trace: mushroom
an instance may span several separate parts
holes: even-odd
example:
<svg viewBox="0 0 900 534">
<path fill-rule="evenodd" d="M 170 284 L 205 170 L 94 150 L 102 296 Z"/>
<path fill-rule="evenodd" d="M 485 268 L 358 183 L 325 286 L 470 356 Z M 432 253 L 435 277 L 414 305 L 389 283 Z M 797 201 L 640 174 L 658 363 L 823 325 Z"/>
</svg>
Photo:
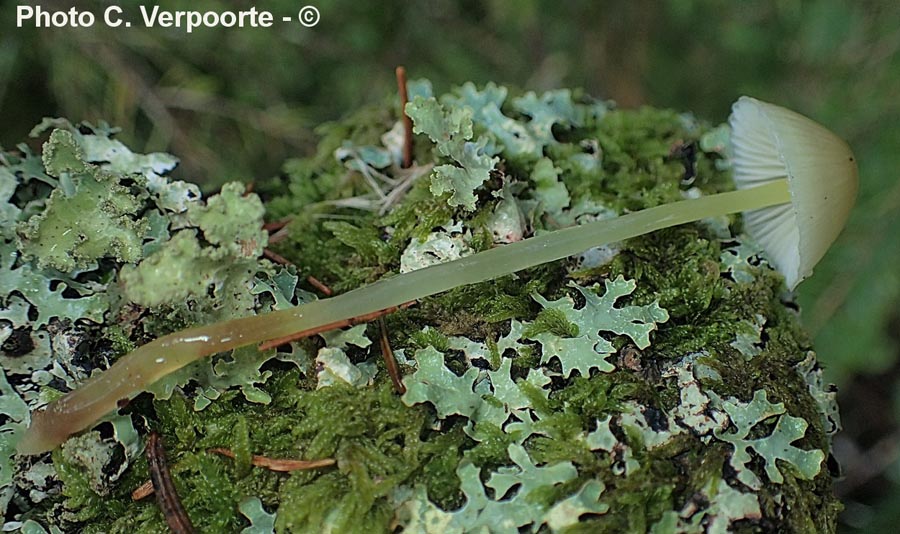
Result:
<svg viewBox="0 0 900 534">
<path fill-rule="evenodd" d="M 844 227 L 856 197 L 858 186 L 858 171 L 854 156 L 848 145 L 824 127 L 793 111 L 748 97 L 742 97 L 734 104 L 731 118 L 734 178 L 738 190 L 750 190 L 762 184 L 788 180 L 792 203 L 743 212 L 746 231 L 760 243 L 791 289 L 808 276 Z"/>
<path fill-rule="evenodd" d="M 54 448 L 74 433 L 88 427 L 116 407 L 120 400 L 132 398 L 158 379 L 204 356 L 346 321 L 464 285 L 477 283 L 576 254 L 593 247 L 627 239 L 661 229 L 720 215 L 744 212 L 747 230 L 762 245 L 791 288 L 808 275 L 843 227 L 855 197 L 858 177 L 854 158 L 848 146 L 825 128 L 797 113 L 744 96 L 734 105 L 732 114 L 734 177 L 737 190 L 664 205 L 545 234 L 444 263 L 401 274 L 331 298 L 280 311 L 191 328 L 156 339 L 122 357 L 106 371 L 90 378 L 79 388 L 50 403 L 45 410 L 32 414 L 31 424 L 17 446 L 19 454 L 37 454 Z"/>
</svg>

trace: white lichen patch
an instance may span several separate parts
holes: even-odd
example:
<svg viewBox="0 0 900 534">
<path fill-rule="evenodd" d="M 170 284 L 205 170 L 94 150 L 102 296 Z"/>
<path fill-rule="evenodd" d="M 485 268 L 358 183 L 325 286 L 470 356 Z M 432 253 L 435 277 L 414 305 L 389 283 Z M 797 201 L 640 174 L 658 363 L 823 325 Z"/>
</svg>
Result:
<svg viewBox="0 0 900 534">
<path fill-rule="evenodd" d="M 743 493 L 729 486 L 723 479 L 709 481 L 697 497 L 688 502 L 680 512 L 674 511 L 666 512 L 661 520 L 654 524 L 649 532 L 653 534 L 726 534 L 731 531 L 730 526 L 732 522 L 744 519 L 759 519 L 762 515 L 757 496 L 751 493 Z"/>
<path fill-rule="evenodd" d="M 335 347 L 324 347 L 319 350 L 315 362 L 316 366 L 317 390 L 341 382 L 357 387 L 363 387 L 372 383 L 377 368 L 370 362 L 365 362 L 358 364 L 353 364 L 342 349 Z"/>
<path fill-rule="evenodd" d="M 590 248 L 577 256 L 576 261 L 577 269 L 592 269 L 604 266 L 613 260 L 621 251 L 619 244 L 610 244 Z"/>
<path fill-rule="evenodd" d="M 500 197 L 485 225 L 491 233 L 495 244 L 506 244 L 521 241 L 528 231 L 528 224 L 524 213 L 510 185 L 506 183 L 502 189 L 493 195 Z"/>
<path fill-rule="evenodd" d="M 710 441 L 712 432 L 723 429 L 728 423 L 728 418 L 722 411 L 711 409 L 711 398 L 703 392 L 699 380 L 695 377 L 694 368 L 694 361 L 698 355 L 689 355 L 671 366 L 662 373 L 663 378 L 674 378 L 677 382 L 681 401 L 672 411 L 672 417 L 681 425 L 690 430 L 706 442 Z"/>
<path fill-rule="evenodd" d="M 398 166 L 402 163 L 405 140 L 405 128 L 403 122 L 398 120 L 393 125 L 391 129 L 381 135 L 380 139 L 383 146 L 387 149 L 390 154 L 394 164 Z"/>
<path fill-rule="evenodd" d="M 455 260 L 474 253 L 468 243 L 470 237 L 467 231 L 463 233 L 462 223 L 450 223 L 446 224 L 443 231 L 431 232 L 425 239 L 414 238 L 402 253 L 400 260 L 400 273 L 409 272 L 433 265 Z"/>
<path fill-rule="evenodd" d="M 638 437 L 644 449 L 652 450 L 668 443 L 672 438 L 686 431 L 677 424 L 673 416 L 662 413 L 657 410 L 654 416 L 654 422 L 649 421 L 647 416 L 648 408 L 633 401 L 627 401 L 622 408 L 622 412 L 618 418 L 619 426 L 631 436 Z"/>
<path fill-rule="evenodd" d="M 107 496 L 114 490 L 115 484 L 128 468 L 143 451 L 143 442 L 135 429 L 130 416 L 113 416 L 107 421 L 113 426 L 113 435 L 109 438 L 102 438 L 100 432 L 92 431 L 74 437 L 65 442 L 61 449 L 62 456 L 70 463 L 78 466 L 84 472 L 93 491 L 101 496 Z"/>
<path fill-rule="evenodd" d="M 335 330 L 322 334 L 327 346 L 319 349 L 315 361 L 315 373 L 317 377 L 317 389 L 343 382 L 356 387 L 371 385 L 377 372 L 377 366 L 372 361 L 367 361 L 356 364 L 352 363 L 345 351 L 350 345 L 360 348 L 367 348 L 373 343 L 365 334 L 366 324 L 360 324 L 346 330 Z"/>
</svg>

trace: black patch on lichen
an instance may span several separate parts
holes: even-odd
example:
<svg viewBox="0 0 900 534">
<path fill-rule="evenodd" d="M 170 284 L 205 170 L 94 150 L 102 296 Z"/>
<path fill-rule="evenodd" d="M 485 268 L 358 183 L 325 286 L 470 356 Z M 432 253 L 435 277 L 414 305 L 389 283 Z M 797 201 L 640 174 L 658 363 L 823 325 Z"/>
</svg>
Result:
<svg viewBox="0 0 900 534">
<path fill-rule="evenodd" d="M 0 348 L 7 357 L 20 357 L 29 353 L 34 349 L 34 342 L 31 337 L 31 329 L 26 327 L 21 327 L 13 330 L 9 337 L 5 340 Z"/>
</svg>

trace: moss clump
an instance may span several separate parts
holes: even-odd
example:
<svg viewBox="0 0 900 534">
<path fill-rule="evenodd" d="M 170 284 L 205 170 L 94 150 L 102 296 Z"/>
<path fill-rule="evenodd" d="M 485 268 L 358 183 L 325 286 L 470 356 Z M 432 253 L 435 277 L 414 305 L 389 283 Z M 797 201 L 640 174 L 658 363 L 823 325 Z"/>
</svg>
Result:
<svg viewBox="0 0 900 534">
<path fill-rule="evenodd" d="M 703 221 L 636 238 L 596 254 L 550 263 L 489 282 L 453 289 L 384 318 L 408 393 L 394 393 L 379 347 L 380 329 L 372 325 L 295 342 L 282 353 L 220 355 L 211 368 L 220 372 L 250 358 L 250 367 L 194 387 L 205 375 L 196 369 L 172 383 L 166 394 L 136 399 L 127 410 L 140 433 L 150 427 L 161 431 L 184 504 L 200 531 L 236 531 L 249 524 L 238 508 L 245 497 L 257 497 L 282 532 L 388 532 L 398 525 L 413 531 L 514 531 L 524 528 L 579 532 L 696 531 L 715 525 L 742 531 L 833 531 L 838 507 L 825 464 L 803 465 L 766 451 L 779 425 L 804 420 L 804 431 L 784 445 L 798 451 L 793 458 L 821 459 L 830 448 L 829 395 L 819 389 L 807 339 L 784 299 L 783 281 L 740 234 L 740 217 Z M 689 116 L 661 109 L 618 110 L 568 90 L 510 96 L 506 88 L 465 86 L 434 100 L 427 85 L 417 84 L 414 115 L 424 134 L 416 139 L 416 166 L 401 170 L 396 135 L 390 135 L 399 110 L 373 107 L 326 128 L 316 156 L 287 163 L 284 174 L 258 186 L 270 219 L 292 216 L 285 238 L 270 247 L 299 266 L 296 271 L 249 266 L 236 283 L 212 284 L 209 299 L 191 306 L 170 301 L 115 330 L 114 345 L 119 351 L 188 322 L 218 319 L 226 306 L 252 313 L 313 298 L 303 278 L 311 274 L 341 292 L 416 266 L 403 253 L 431 237 L 464 245 L 463 255 L 536 233 L 730 188 L 724 156 L 700 143 L 710 127 Z M 137 458 L 102 500 L 75 466 L 58 454 L 53 459 L 64 494 L 24 508 L 25 516 L 57 523 L 54 512 L 66 509 L 65 526 L 100 532 L 158 532 L 165 526 L 154 502 L 131 503 L 129 492 L 146 477 L 146 461 Z M 283 474 L 250 465 L 253 454 L 274 458 L 335 459 L 334 467 Z M 751 457 L 742 474 L 731 465 L 736 448 L 728 439 L 743 423 Z M 325 386 L 318 373 L 337 361 L 355 380 Z M 144 254 L 161 261 L 176 238 L 149 230 L 158 237 Z M 760 392 L 767 394 L 767 409 L 739 421 L 728 409 L 749 411 Z M 110 293 L 111 309 L 125 313 L 127 293 Z M 207 451 L 216 446 L 232 449 L 234 460 Z M 771 480 L 767 464 L 776 465 L 783 481 Z M 196 241 L 208 257 L 215 242 Z M 247 222 L 246 236 L 259 229 L 259 220 Z M 331 384 L 342 371 L 329 368 Z"/>
</svg>

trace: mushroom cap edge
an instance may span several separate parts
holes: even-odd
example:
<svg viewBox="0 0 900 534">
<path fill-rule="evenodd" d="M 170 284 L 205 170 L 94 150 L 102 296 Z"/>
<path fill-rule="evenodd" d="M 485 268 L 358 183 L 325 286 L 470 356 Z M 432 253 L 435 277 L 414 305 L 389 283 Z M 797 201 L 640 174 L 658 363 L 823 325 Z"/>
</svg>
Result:
<svg viewBox="0 0 900 534">
<path fill-rule="evenodd" d="M 737 189 L 751 188 L 778 179 L 787 179 L 791 195 L 791 203 L 744 212 L 745 227 L 749 234 L 760 243 L 777 269 L 783 274 L 789 289 L 794 289 L 797 284 L 812 273 L 813 268 L 824 255 L 845 225 L 855 200 L 858 188 L 858 170 L 855 157 L 847 143 L 823 126 L 800 114 L 782 107 L 743 96 L 733 106 L 729 122 L 732 132 L 734 178 Z"/>
</svg>

